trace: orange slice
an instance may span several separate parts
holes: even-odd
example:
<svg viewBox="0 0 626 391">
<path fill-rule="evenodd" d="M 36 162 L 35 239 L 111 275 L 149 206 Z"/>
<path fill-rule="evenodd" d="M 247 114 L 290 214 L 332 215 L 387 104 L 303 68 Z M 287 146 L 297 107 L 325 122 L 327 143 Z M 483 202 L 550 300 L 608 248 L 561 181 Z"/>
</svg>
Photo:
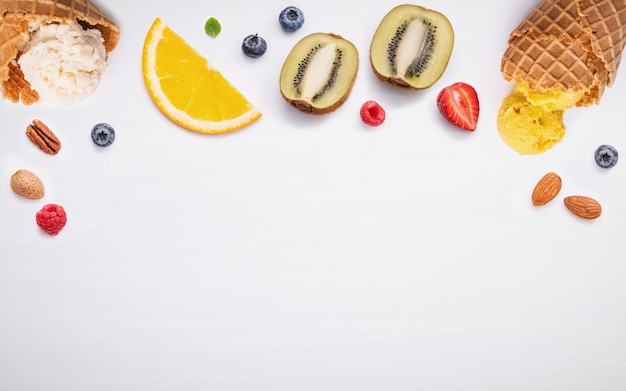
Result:
<svg viewBox="0 0 626 391">
<path fill-rule="evenodd" d="M 161 20 L 157 17 L 148 32 L 144 43 L 142 60 L 144 80 L 150 95 L 157 107 L 174 122 L 192 131 L 209 134 L 220 134 L 239 129 L 257 120 L 261 115 L 260 111 L 253 105 L 212 65 Z"/>
</svg>

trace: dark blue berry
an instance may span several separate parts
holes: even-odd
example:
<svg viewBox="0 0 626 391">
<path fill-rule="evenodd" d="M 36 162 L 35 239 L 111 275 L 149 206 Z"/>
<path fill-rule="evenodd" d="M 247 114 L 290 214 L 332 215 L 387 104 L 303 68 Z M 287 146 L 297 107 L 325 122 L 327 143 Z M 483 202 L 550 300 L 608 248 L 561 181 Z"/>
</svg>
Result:
<svg viewBox="0 0 626 391">
<path fill-rule="evenodd" d="M 612 167 L 617 163 L 618 159 L 618 152 L 613 146 L 609 145 L 602 145 L 596 149 L 595 154 L 595 159 L 598 165 L 603 168 L 607 168 L 607 169 Z"/>
<path fill-rule="evenodd" d="M 115 138 L 115 131 L 109 124 L 105 123 L 97 123 L 93 128 L 91 132 L 91 137 L 94 143 L 98 146 L 102 147 L 106 147 L 112 144 Z"/>
<path fill-rule="evenodd" d="M 267 44 L 265 40 L 257 34 L 249 35 L 249 36 L 245 37 L 242 43 L 242 50 L 244 54 L 250 57 L 255 58 L 262 56 L 266 52 L 267 48 Z"/>
<path fill-rule="evenodd" d="M 301 28 L 304 23 L 304 15 L 302 11 L 298 8 L 293 6 L 289 6 L 284 9 L 279 15 L 279 21 L 284 30 L 288 32 L 293 32 Z"/>
</svg>

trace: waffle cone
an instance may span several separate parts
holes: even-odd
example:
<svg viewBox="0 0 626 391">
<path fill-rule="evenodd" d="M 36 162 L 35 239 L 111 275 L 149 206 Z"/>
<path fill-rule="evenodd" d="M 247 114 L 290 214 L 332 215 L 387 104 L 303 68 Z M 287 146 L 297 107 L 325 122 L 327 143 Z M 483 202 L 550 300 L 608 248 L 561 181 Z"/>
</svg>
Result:
<svg viewBox="0 0 626 391">
<path fill-rule="evenodd" d="M 502 58 L 501 71 L 504 79 L 527 84 L 531 91 L 541 93 L 553 90 L 559 90 L 565 92 L 585 92 L 584 96 L 576 105 L 587 106 L 598 102 L 606 87 L 613 84 L 621 59 L 626 39 L 626 0 L 543 0 L 511 34 L 509 38 L 509 45 Z"/>
<path fill-rule="evenodd" d="M 0 0 L 0 80 L 2 84 L 2 93 L 4 97 L 14 102 L 21 101 L 25 104 L 30 104 L 39 100 L 38 94 L 30 88 L 30 84 L 24 79 L 24 75 L 14 61 L 19 57 L 18 44 L 28 39 L 28 21 L 43 21 L 47 23 L 60 23 L 76 21 L 85 28 L 96 28 L 101 32 L 107 53 L 113 51 L 119 42 L 119 27 L 89 0 Z"/>
</svg>

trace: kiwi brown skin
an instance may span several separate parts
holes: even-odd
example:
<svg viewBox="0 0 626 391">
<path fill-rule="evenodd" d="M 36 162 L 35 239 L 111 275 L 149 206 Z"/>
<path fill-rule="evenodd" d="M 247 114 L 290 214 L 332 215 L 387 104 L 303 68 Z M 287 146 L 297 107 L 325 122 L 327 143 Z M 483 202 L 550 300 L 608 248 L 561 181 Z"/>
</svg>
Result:
<svg viewBox="0 0 626 391">
<path fill-rule="evenodd" d="M 421 90 L 429 87 L 441 78 L 449 62 L 454 42 L 454 33 L 449 21 L 444 15 L 439 12 L 419 5 L 407 4 L 403 4 L 395 7 L 385 16 L 379 25 L 374 35 L 370 49 L 369 61 L 374 74 L 379 80 L 392 87 L 405 90 Z M 418 85 L 412 84 L 403 77 L 399 75 L 386 75 L 379 71 L 374 63 L 374 56 L 378 55 L 374 51 L 374 41 L 387 17 L 397 11 L 416 14 L 430 15 L 445 23 L 449 33 L 448 38 L 451 40 L 450 45 L 450 52 L 438 58 L 441 71 L 437 76 L 431 79 L 429 83 L 422 85 Z"/>
<path fill-rule="evenodd" d="M 359 68 L 358 59 L 358 54 L 354 45 L 338 34 L 334 33 L 315 33 L 309 35 L 326 35 L 334 39 L 348 42 L 354 49 L 356 56 L 354 66 L 355 67 L 354 74 L 349 85 L 347 87 L 342 96 L 336 100 L 333 104 L 325 107 L 317 107 L 308 100 L 296 98 L 291 98 L 284 92 L 282 88 L 280 89 L 282 97 L 288 104 L 304 114 L 315 116 L 325 115 L 333 112 L 343 105 L 350 95 L 351 92 L 355 83 Z M 308 38 L 308 36 L 302 39 Z M 283 66 L 284 69 L 286 63 Z"/>
<path fill-rule="evenodd" d="M 408 83 L 407 83 L 405 79 L 398 77 L 387 77 L 378 73 L 373 67 L 375 75 L 378 79 L 390 85 L 391 86 L 401 89 L 409 90 L 412 89 L 419 89 L 412 86 Z"/>
</svg>

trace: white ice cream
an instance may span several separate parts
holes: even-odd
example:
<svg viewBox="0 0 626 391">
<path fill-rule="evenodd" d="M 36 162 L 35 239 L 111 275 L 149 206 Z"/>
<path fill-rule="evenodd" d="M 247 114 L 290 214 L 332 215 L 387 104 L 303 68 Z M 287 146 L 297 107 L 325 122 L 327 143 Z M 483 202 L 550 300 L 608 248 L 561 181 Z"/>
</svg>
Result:
<svg viewBox="0 0 626 391">
<path fill-rule="evenodd" d="M 92 94 L 98 86 L 102 73 L 106 66 L 106 52 L 100 31 L 96 29 L 85 30 L 78 23 L 58 24 L 47 24 L 39 23 L 30 25 L 31 32 L 30 39 L 19 48 L 22 53 L 18 60 L 19 65 L 25 78 L 38 93 L 42 100 L 62 104 L 70 104 L 84 99 Z"/>
</svg>

